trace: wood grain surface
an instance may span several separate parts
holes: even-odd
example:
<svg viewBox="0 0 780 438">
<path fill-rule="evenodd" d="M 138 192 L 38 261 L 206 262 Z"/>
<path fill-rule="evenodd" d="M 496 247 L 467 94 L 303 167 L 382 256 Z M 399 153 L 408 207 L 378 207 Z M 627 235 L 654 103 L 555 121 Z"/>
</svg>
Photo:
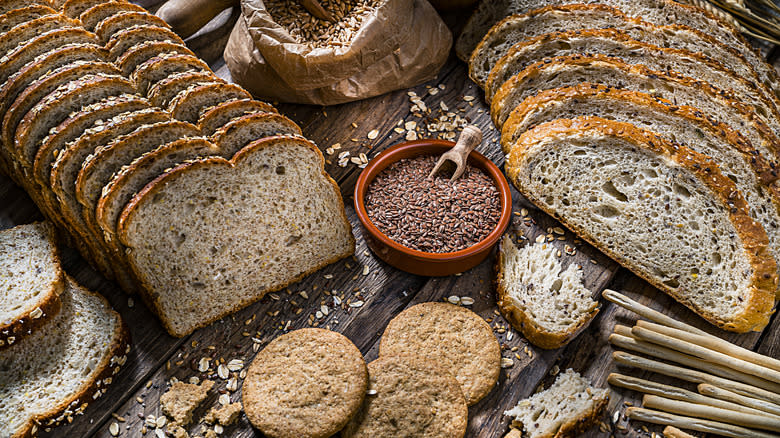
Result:
<svg viewBox="0 0 780 438">
<path fill-rule="evenodd" d="M 353 340 L 369 362 L 375 358 L 382 331 L 392 317 L 413 304 L 429 301 L 440 301 L 452 296 L 474 298 L 471 308 L 491 324 L 502 346 L 503 357 L 513 359 L 514 365 L 502 370 L 498 386 L 481 402 L 470 408 L 468 437 L 501 438 L 508 430 L 509 420 L 502 412 L 553 381 L 555 372 L 571 367 L 591 378 L 597 386 L 606 386 L 606 375 L 616 370 L 607 339 L 615 323 L 632 324 L 636 316 L 601 299 L 601 312 L 587 330 L 565 348 L 547 351 L 534 348 L 498 314 L 493 286 L 494 255 L 470 271 L 448 277 L 430 278 L 406 274 L 379 261 L 365 246 L 352 204 L 352 193 L 360 169 L 352 164 L 339 168 L 335 155 L 326 155 L 328 171 L 340 185 L 358 244 L 355 256 L 328 267 L 285 289 L 180 340 L 168 336 L 139 298 L 125 295 L 117 286 L 96 274 L 73 250 L 64 250 L 66 271 L 87 286 L 104 294 L 122 315 L 131 329 L 133 348 L 128 361 L 107 392 L 71 423 L 40 434 L 46 437 L 110 437 L 109 426 L 118 422 L 121 437 L 156 436 L 151 428 L 144 428 L 144 418 L 161 415 L 159 400 L 171 379 L 209 378 L 218 382 L 211 396 L 196 413 L 196 419 L 217 403 L 218 394 L 229 394 L 232 401 L 240 401 L 240 372 L 230 373 L 239 380 L 238 391 L 227 391 L 227 382 L 216 375 L 217 364 L 239 358 L 248 365 L 257 350 L 284 332 L 312 325 L 337 330 Z M 425 124 L 431 121 L 411 115 L 408 91 L 414 91 L 431 108 L 440 108 L 440 103 L 483 129 L 485 140 L 478 150 L 501 166 L 504 159 L 481 92 L 467 77 L 466 65 L 451 57 L 436 79 L 416 87 L 357 102 L 327 108 L 297 105 L 279 105 L 279 110 L 300 124 L 305 135 L 317 143 L 323 151 L 337 142 L 352 154 L 366 153 L 369 158 L 404 139 L 394 131 L 400 120 Z M 777 316 L 762 334 L 736 335 L 720 331 L 576 238 L 567 230 L 561 241 L 556 234 L 553 244 L 563 249 L 565 244 L 577 248 L 576 255 L 560 257 L 566 267 L 573 262 L 582 266 L 587 286 L 597 298 L 604 287 L 620 290 L 644 304 L 751 349 L 776 357 L 780 357 L 780 327 Z M 629 421 L 621 414 L 627 406 L 642 403 L 638 393 L 614 388 L 603 422 L 585 435 L 596 437 L 648 437 L 659 432 L 663 428 Z M 220 54 L 237 14 L 228 10 L 187 41 L 223 78 L 230 79 Z M 5 177 L 0 177 L 0 227 L 5 228 L 43 218 L 25 193 Z M 513 192 L 515 214 L 509 231 L 533 240 L 559 226 L 553 219 L 529 206 L 517 192 Z M 223 437 L 260 437 L 243 415 L 236 424 L 224 430 Z M 633 370 L 621 370 L 636 376 L 694 389 L 680 381 Z M 204 373 L 197 371 L 200 359 L 210 358 L 210 369 Z M 203 436 L 202 424 L 194 424 L 189 429 L 191 436 Z M 326 305 L 328 314 L 317 320 L 316 312 Z M 369 141 L 367 134 L 378 129 L 379 136 Z M 340 297 L 342 305 L 334 305 L 334 295 Z M 520 214 L 522 208 L 529 211 L 527 218 Z"/>
</svg>

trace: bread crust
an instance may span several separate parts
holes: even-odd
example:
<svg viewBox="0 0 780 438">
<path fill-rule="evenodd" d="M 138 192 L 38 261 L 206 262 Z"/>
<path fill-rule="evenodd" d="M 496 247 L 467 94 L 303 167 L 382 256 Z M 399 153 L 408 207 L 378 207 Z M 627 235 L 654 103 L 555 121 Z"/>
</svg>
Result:
<svg viewBox="0 0 780 438">
<path fill-rule="evenodd" d="M 161 79 L 166 76 L 160 75 L 160 72 L 166 72 L 168 67 L 175 68 L 175 72 L 187 71 L 191 70 L 205 72 L 213 74 L 212 70 L 201 60 L 194 56 L 177 54 L 163 54 L 150 59 L 138 66 L 131 76 L 131 80 L 139 92 L 146 94 L 158 79 L 159 74 Z"/>
<path fill-rule="evenodd" d="M 200 71 L 188 71 L 173 74 L 159 81 L 149 88 L 147 95 L 149 99 L 153 104 L 162 108 L 168 108 L 170 101 L 174 99 L 179 91 L 183 90 L 190 86 L 201 83 L 223 83 L 225 82 L 210 72 Z"/>
<path fill-rule="evenodd" d="M 163 41 L 169 41 L 180 44 L 184 44 L 183 40 L 175 33 L 171 30 L 167 28 L 149 24 L 150 25 L 138 25 L 116 32 L 105 45 L 105 49 L 109 51 L 109 55 L 112 60 L 118 59 L 125 51 L 137 43 L 133 43 L 135 37 L 139 38 L 141 42 L 154 40 Z"/>
<path fill-rule="evenodd" d="M 235 118 L 220 128 L 211 136 L 211 140 L 222 150 L 223 156 L 228 157 L 240 151 L 245 145 L 237 145 L 227 144 L 230 135 L 234 132 L 250 125 L 257 124 L 281 124 L 287 126 L 293 133 L 284 133 L 286 135 L 294 134 L 301 135 L 301 128 L 294 122 L 282 114 L 276 113 L 255 113 Z M 278 134 L 282 133 L 274 133 L 274 135 Z"/>
<path fill-rule="evenodd" d="M 170 25 L 160 18 L 144 10 L 143 12 L 122 12 L 108 17 L 99 22 L 95 27 L 94 33 L 99 37 L 102 42 L 107 43 L 116 32 L 121 29 L 130 27 L 136 24 L 143 25 L 153 25 L 170 29 Z"/>
<path fill-rule="evenodd" d="M 255 113 L 260 113 L 264 112 L 271 113 L 279 113 L 272 105 L 258 100 L 250 99 L 243 99 L 241 100 L 232 100 L 221 103 L 213 107 L 207 109 L 198 121 L 197 125 L 201 130 L 204 135 L 211 136 L 220 128 L 234 118 Z M 225 120 L 224 124 L 221 120 Z"/>
<path fill-rule="evenodd" d="M 125 1 L 104 1 L 81 12 L 78 17 L 86 29 L 92 31 L 102 19 L 121 11 L 130 12 L 144 12 L 145 9 L 133 3 Z"/>
<path fill-rule="evenodd" d="M 120 242 L 130 248 L 130 240 L 127 236 L 128 226 L 141 204 L 163 190 L 169 181 L 184 175 L 192 169 L 211 166 L 223 166 L 234 167 L 247 156 L 258 150 L 272 146 L 280 142 L 286 142 L 293 141 L 317 154 L 320 162 L 321 174 L 332 187 L 342 206 L 340 210 L 343 222 L 348 227 L 352 229 L 343 206 L 343 199 L 338 185 L 324 169 L 325 160 L 319 148 L 310 141 L 301 137 L 289 136 L 273 136 L 254 141 L 237 153 L 230 160 L 220 157 L 211 157 L 184 163 L 159 176 L 128 202 L 121 215 L 117 227 L 117 231 Z M 183 337 L 197 329 L 204 327 L 257 301 L 268 293 L 280 290 L 296 282 L 326 266 L 353 254 L 355 249 L 355 239 L 350 232 L 350 250 L 342 254 L 336 254 L 315 267 L 282 284 L 278 284 L 268 288 L 259 296 L 243 300 L 237 305 L 222 312 L 217 316 L 202 321 L 184 333 L 176 331 L 169 320 L 162 313 L 158 296 L 144 279 L 142 269 L 136 265 L 132 257 L 128 257 L 128 262 L 142 290 L 141 295 L 145 303 L 157 314 L 166 330 L 174 337 Z"/>
<path fill-rule="evenodd" d="M 630 124 L 612 121 L 592 116 L 573 119 L 560 119 L 540 125 L 525 133 L 513 147 L 506 167 L 509 177 L 520 191 L 531 201 L 584 239 L 622 265 L 689 308 L 713 324 L 726 330 L 743 333 L 762 330 L 768 323 L 773 311 L 775 292 L 777 288 L 776 263 L 768 251 L 768 238 L 764 229 L 749 217 L 747 203 L 731 180 L 720 173 L 718 166 L 706 157 L 686 147 L 670 143 L 656 134 L 639 129 Z M 671 288 L 633 264 L 626 258 L 604 246 L 580 227 L 567 221 L 526 189 L 518 179 L 519 167 L 524 157 L 535 144 L 548 137 L 558 137 L 592 130 L 601 135 L 618 137 L 655 154 L 664 156 L 697 176 L 729 209 L 729 216 L 744 247 L 744 251 L 753 270 L 751 282 L 746 291 L 746 308 L 729 320 L 722 320 L 705 309 L 699 309 Z"/>
<path fill-rule="evenodd" d="M 609 401 L 609 396 L 608 394 L 603 398 L 595 400 L 593 406 L 588 411 L 577 417 L 570 419 L 561 425 L 554 438 L 576 438 L 580 436 L 597 423 L 602 415 Z"/>
<path fill-rule="evenodd" d="M 171 101 L 168 108 L 174 118 L 192 123 L 196 123 L 205 109 L 219 103 L 232 99 L 248 99 L 252 97 L 248 92 L 238 85 L 218 82 L 193 86 L 175 96 Z M 200 98 L 207 99 L 208 103 L 204 106 L 199 105 L 194 108 L 189 107 L 192 105 L 191 100 Z M 193 118 L 191 112 L 194 109 L 199 109 Z"/>
<path fill-rule="evenodd" d="M 140 64 L 149 59 L 162 53 L 176 53 L 195 56 L 193 52 L 185 46 L 180 44 L 168 41 L 147 41 L 140 44 L 135 45 L 131 47 L 115 60 L 115 63 L 125 76 L 129 76 L 135 69 Z"/>
</svg>

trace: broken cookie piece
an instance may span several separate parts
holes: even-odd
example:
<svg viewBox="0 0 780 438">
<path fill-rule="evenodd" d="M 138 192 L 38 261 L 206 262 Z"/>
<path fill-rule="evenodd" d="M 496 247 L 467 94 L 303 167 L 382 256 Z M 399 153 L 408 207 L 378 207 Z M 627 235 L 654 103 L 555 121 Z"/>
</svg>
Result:
<svg viewBox="0 0 780 438">
<path fill-rule="evenodd" d="M 235 422 L 242 410 L 242 406 L 240 402 L 228 404 L 219 408 L 214 407 L 208 412 L 204 418 L 204 421 L 209 424 L 219 423 L 223 426 L 228 426 Z"/>
<path fill-rule="evenodd" d="M 208 391 L 213 387 L 214 382 L 209 380 L 205 380 L 199 384 L 191 384 L 180 382 L 173 383 L 167 392 L 161 396 L 160 401 L 163 412 L 173 420 L 172 424 L 178 426 L 184 426 L 188 424 L 192 421 L 192 414 L 198 407 L 208 397 Z"/>
<path fill-rule="evenodd" d="M 175 438 L 190 438 L 188 433 L 186 430 L 179 426 L 174 426 L 170 428 L 169 427 L 168 433 Z"/>
</svg>

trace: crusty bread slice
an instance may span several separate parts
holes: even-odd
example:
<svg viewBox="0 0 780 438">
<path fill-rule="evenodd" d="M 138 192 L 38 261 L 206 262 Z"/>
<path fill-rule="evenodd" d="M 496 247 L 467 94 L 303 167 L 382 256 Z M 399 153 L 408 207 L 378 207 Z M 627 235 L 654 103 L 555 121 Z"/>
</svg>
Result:
<svg viewBox="0 0 780 438">
<path fill-rule="evenodd" d="M 141 43 L 149 41 L 169 41 L 180 44 L 184 44 L 183 40 L 174 32 L 168 28 L 152 25 L 141 25 L 130 27 L 116 32 L 105 46 L 109 52 L 111 59 L 117 59 L 129 48 Z"/>
<path fill-rule="evenodd" d="M 102 1 L 87 9 L 83 9 L 79 15 L 79 19 L 87 30 L 93 31 L 98 24 L 105 19 L 120 12 L 142 12 L 146 11 L 140 6 L 126 1 Z"/>
<path fill-rule="evenodd" d="M 61 13 L 68 17 L 79 18 L 81 13 L 93 7 L 103 3 L 107 3 L 107 0 L 59 0 L 63 3 L 60 8 Z M 122 1 L 120 2 L 124 3 L 126 2 Z"/>
<path fill-rule="evenodd" d="M 582 117 L 574 119 L 560 119 L 540 125 L 525 133 L 512 147 L 506 167 L 508 175 L 519 191 L 540 208 L 557 218 L 570 229 L 620 263 L 717 326 L 731 331 L 744 332 L 763 329 L 769 321 L 777 287 L 776 264 L 769 251 L 766 231 L 749 216 L 748 205 L 732 180 L 722 174 L 717 165 L 704 156 L 684 146 L 668 142 L 658 135 L 629 124 L 596 117 Z"/>
<path fill-rule="evenodd" d="M 127 12 L 120 12 L 104 19 L 97 24 L 94 31 L 103 43 L 108 43 L 112 36 L 119 31 L 129 28 L 136 25 L 153 25 L 165 28 L 171 28 L 164 20 L 146 11 L 141 12 L 135 11 L 129 11 Z"/>
<path fill-rule="evenodd" d="M 18 438 L 34 435 L 43 424 L 50 426 L 66 420 L 83 412 L 86 406 L 108 390 L 108 386 L 124 364 L 129 350 L 129 339 L 127 330 L 120 317 L 103 297 L 80 286 L 72 279 L 67 276 L 65 288 L 61 296 L 61 311 L 42 329 L 36 331 L 0 354 L 0 367 L 3 371 L 0 381 L 0 436 Z"/>
<path fill-rule="evenodd" d="M 255 301 L 271 291 L 278 290 L 323 267 L 354 252 L 354 240 L 337 184 L 324 172 L 324 158 L 316 146 L 304 138 L 280 136 L 262 139 L 244 148 L 230 160 L 214 157 L 185 163 L 158 177 L 130 201 L 120 217 L 118 232 L 120 241 L 128 247 L 127 256 L 131 266 L 146 292 L 143 296 L 173 336 L 183 336 Z M 172 220 L 170 212 L 181 212 Z M 239 228 L 229 224 L 243 224 Z"/>
<path fill-rule="evenodd" d="M 193 52 L 184 45 L 168 41 L 146 41 L 146 42 L 133 46 L 126 51 L 115 61 L 120 70 L 128 77 L 139 65 L 155 56 L 166 53 L 177 53 L 195 56 Z"/>
<path fill-rule="evenodd" d="M 200 117 L 207 109 L 216 105 L 230 100 L 239 99 L 247 99 L 252 97 L 248 92 L 238 85 L 234 84 L 220 83 L 212 83 L 210 84 L 196 84 L 178 93 L 170 103 L 168 109 L 174 118 L 192 123 L 197 123 Z"/>
<path fill-rule="evenodd" d="M 23 23 L 0 35 L 0 56 L 4 56 L 22 44 L 27 42 L 36 36 L 48 31 L 58 29 L 79 27 L 80 23 L 75 20 L 69 19 L 59 14 L 40 17 L 28 22 Z"/>
<path fill-rule="evenodd" d="M 247 145 L 264 137 L 279 135 L 301 135 L 301 128 L 287 117 L 277 113 L 256 113 L 235 118 L 221 128 L 211 137 L 220 149 L 223 157 L 228 159 L 232 157 Z"/>
<path fill-rule="evenodd" d="M 519 402 L 513 409 L 504 412 L 504 415 L 515 417 L 513 424 L 524 429 L 526 438 L 545 438 L 576 437 L 586 432 L 589 428 L 598 423 L 599 419 L 607 405 L 609 398 L 609 390 L 593 387 L 588 379 L 570 369 L 558 375 L 551 387 Z"/>
<path fill-rule="evenodd" d="M 506 56 L 501 59 L 500 63 L 511 63 L 514 67 L 509 70 L 519 72 L 530 65 L 546 58 L 586 53 L 591 54 L 602 54 L 619 58 L 628 64 L 643 64 L 651 69 L 661 71 L 673 71 L 685 76 L 705 81 L 716 87 L 733 93 L 737 100 L 754 107 L 756 113 L 776 134 L 780 133 L 780 115 L 772 102 L 758 90 L 753 83 L 737 76 L 720 65 L 696 53 L 683 50 L 664 48 L 634 40 L 625 32 L 613 29 L 574 31 L 543 35 L 515 45 Z"/>
<path fill-rule="evenodd" d="M 519 249 L 508 235 L 504 235 L 497 260 L 497 278 L 498 306 L 503 316 L 534 345 L 547 349 L 555 349 L 567 344 L 589 325 L 599 311 L 598 302 L 592 299 L 592 294 L 582 283 L 582 270 L 572 263 L 565 270 L 556 255 L 556 248 L 549 243 L 529 244 Z"/>
<path fill-rule="evenodd" d="M 57 8 L 48 1 L 46 0 L 5 0 L 0 3 L 0 15 L 6 14 L 11 11 L 19 9 L 30 6 L 44 6 L 49 7 L 56 10 Z"/>
<path fill-rule="evenodd" d="M 60 296 L 65 284 L 56 245 L 55 229 L 49 222 L 37 223 L 17 226 L 13 228 L 0 231 L 0 281 L 2 285 L 0 296 L 0 358 L 3 349 L 13 345 L 18 341 L 34 332 L 58 313 L 60 308 Z"/>
<path fill-rule="evenodd" d="M 226 101 L 206 110 L 204 114 L 199 119 L 197 124 L 203 135 L 210 137 L 220 128 L 233 119 L 255 113 L 277 113 L 278 111 L 270 104 L 260 101 L 251 99 L 236 100 Z"/>
<path fill-rule="evenodd" d="M 55 10 L 47 6 L 33 4 L 32 5 L 12 10 L 0 16 L 0 34 L 4 34 L 16 26 L 33 20 L 45 16 L 57 14 Z"/>
<path fill-rule="evenodd" d="M 152 86 L 163 79 L 175 73 L 189 71 L 198 71 L 202 72 L 213 73 L 206 63 L 194 56 L 174 53 L 169 54 L 163 54 L 150 59 L 138 66 L 131 76 L 131 79 L 140 93 L 146 95 Z"/>
<path fill-rule="evenodd" d="M 212 73 L 207 71 L 182 71 L 168 76 L 154 84 L 149 90 L 147 94 L 150 101 L 153 104 L 162 108 L 168 108 L 170 103 L 179 93 L 196 84 L 201 84 L 224 83 L 224 81 Z"/>
</svg>

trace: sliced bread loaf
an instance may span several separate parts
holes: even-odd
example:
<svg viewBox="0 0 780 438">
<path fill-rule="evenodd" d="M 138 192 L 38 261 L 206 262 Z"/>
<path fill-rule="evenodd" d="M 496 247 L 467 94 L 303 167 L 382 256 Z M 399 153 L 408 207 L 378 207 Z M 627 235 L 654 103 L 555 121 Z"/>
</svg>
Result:
<svg viewBox="0 0 780 438">
<path fill-rule="evenodd" d="M 300 127 L 288 118 L 278 113 L 256 113 L 235 118 L 221 128 L 213 135 L 212 139 L 220 149 L 222 156 L 229 159 L 250 143 L 265 137 L 288 134 L 295 135 L 301 135 Z"/>
<path fill-rule="evenodd" d="M 111 59 L 117 59 L 129 48 L 144 42 L 151 41 L 169 41 L 180 44 L 184 44 L 183 40 L 174 32 L 167 28 L 153 25 L 141 25 L 139 26 L 133 26 L 116 32 L 105 46 L 109 51 Z"/>
<path fill-rule="evenodd" d="M 7 13 L 0 15 L 0 34 L 4 34 L 16 26 L 44 16 L 53 15 L 57 13 L 55 10 L 47 6 L 33 4 L 32 5 L 9 11 Z"/>
<path fill-rule="evenodd" d="M 171 101 L 181 92 L 196 84 L 204 84 L 223 83 L 225 82 L 209 71 L 185 71 L 183 72 L 175 73 L 162 79 L 153 85 L 149 90 L 147 95 L 149 99 L 153 104 L 162 108 L 168 108 Z"/>
<path fill-rule="evenodd" d="M 592 294 L 582 283 L 582 270 L 572 263 L 565 270 L 556 255 L 556 248 L 549 243 L 530 244 L 521 248 L 517 247 L 506 234 L 502 239 L 497 262 L 497 277 L 498 305 L 503 316 L 534 345 L 547 349 L 555 349 L 567 344 L 588 326 L 599 310 L 597 301 L 592 299 Z"/>
<path fill-rule="evenodd" d="M 274 113 L 278 112 L 273 106 L 267 103 L 252 99 L 235 100 L 227 101 L 206 110 L 199 120 L 198 125 L 203 135 L 210 137 L 220 128 L 233 119 L 255 113 Z"/>
<path fill-rule="evenodd" d="M 296 137 L 271 137 L 253 143 L 243 149 L 230 160 L 214 157 L 183 164 L 157 178 L 132 199 L 123 212 L 118 225 L 119 240 L 128 247 L 127 257 L 134 272 L 146 291 L 146 300 L 172 335 L 183 336 L 255 301 L 271 291 L 278 290 L 323 267 L 354 252 L 354 241 L 338 187 L 324 170 L 324 159 L 318 148 L 307 140 Z M 180 212 L 175 219 L 171 220 L 171 212 Z M 243 224 L 239 228 L 228 224 Z"/>
<path fill-rule="evenodd" d="M 0 34 L 0 56 L 6 55 L 20 45 L 25 43 L 44 32 L 57 29 L 80 27 L 80 22 L 67 18 L 59 14 L 54 14 L 37 18 L 31 21 L 19 24 L 7 32 Z"/>
<path fill-rule="evenodd" d="M 83 9 L 78 16 L 83 25 L 87 30 L 94 31 L 95 27 L 102 21 L 107 18 L 118 13 L 125 12 L 146 12 L 141 6 L 125 1 L 103 1 L 87 9 Z"/>
<path fill-rule="evenodd" d="M 235 84 L 219 83 L 212 83 L 210 84 L 196 84 L 178 93 L 174 99 L 170 101 L 168 109 L 174 118 L 192 123 L 197 123 L 200 117 L 207 109 L 216 105 L 230 100 L 241 99 L 248 99 L 252 96 L 241 87 Z"/>
<path fill-rule="evenodd" d="M 108 43 L 112 36 L 119 31 L 138 25 L 153 25 L 165 28 L 171 28 L 166 22 L 158 17 L 146 11 L 140 12 L 132 11 L 120 12 L 104 19 L 97 24 L 94 31 L 103 43 Z"/>
<path fill-rule="evenodd" d="M 769 251 L 766 231 L 749 216 L 748 205 L 732 180 L 722 174 L 717 165 L 704 156 L 684 146 L 668 142 L 656 134 L 637 128 L 630 124 L 593 117 L 583 117 L 575 119 L 561 119 L 540 125 L 525 133 L 512 147 L 506 167 L 508 175 L 519 191 L 540 208 L 557 218 L 570 229 L 633 272 L 667 293 L 712 323 L 725 329 L 740 332 L 762 329 L 768 323 L 777 287 L 776 264 Z"/>
<path fill-rule="evenodd" d="M 142 63 L 158 55 L 168 53 L 175 53 L 195 56 L 193 52 L 184 45 L 168 41 L 149 41 L 133 46 L 126 51 L 120 57 L 115 60 L 116 64 L 127 77 Z"/>
<path fill-rule="evenodd" d="M 129 349 L 127 330 L 120 317 L 102 296 L 85 289 L 67 276 L 65 288 L 61 296 L 61 311 L 41 330 L 37 330 L 10 348 L 0 353 L 0 369 L 4 370 L 0 383 L 0 436 L 18 438 L 34 435 L 43 425 L 50 426 L 82 413 L 87 405 L 103 394 L 126 360 Z"/>
<path fill-rule="evenodd" d="M 571 369 L 567 369 L 564 373 L 559 374 L 551 387 L 535 394 L 529 398 L 521 400 L 516 407 L 503 413 L 514 418 L 513 425 L 517 426 L 525 431 L 525 436 L 529 438 L 544 438 L 575 437 L 581 435 L 598 422 L 606 407 L 609 399 L 609 390 L 592 387 L 588 379 L 582 377 Z"/>
<path fill-rule="evenodd" d="M 2 284 L 2 293 L 0 293 L 0 358 L 3 349 L 13 345 L 23 337 L 35 332 L 41 325 L 51 320 L 60 310 L 60 296 L 65 284 L 56 245 L 55 228 L 49 223 L 43 222 L 19 226 L 0 231 L 0 280 Z"/>
<path fill-rule="evenodd" d="M 201 60 L 194 56 L 181 54 L 172 53 L 170 54 L 163 54 L 150 59 L 138 66 L 131 76 L 131 79 L 140 93 L 146 94 L 152 86 L 161 80 L 175 73 L 190 71 L 198 71 L 202 72 L 213 73 L 209 67 Z"/>
</svg>

